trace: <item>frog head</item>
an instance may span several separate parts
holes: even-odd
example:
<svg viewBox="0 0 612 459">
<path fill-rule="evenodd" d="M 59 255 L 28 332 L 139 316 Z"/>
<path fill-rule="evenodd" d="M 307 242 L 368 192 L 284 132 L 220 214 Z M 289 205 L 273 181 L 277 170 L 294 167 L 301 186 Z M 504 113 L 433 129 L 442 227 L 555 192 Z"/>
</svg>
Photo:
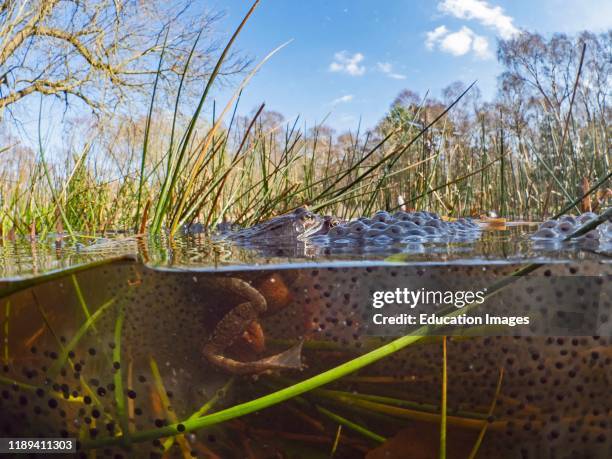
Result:
<svg viewBox="0 0 612 459">
<path fill-rule="evenodd" d="M 324 227 L 326 222 L 324 218 L 314 213 L 309 211 L 305 207 L 300 207 L 289 214 L 293 220 L 293 231 L 295 232 L 297 240 L 302 240 L 320 231 Z"/>
</svg>

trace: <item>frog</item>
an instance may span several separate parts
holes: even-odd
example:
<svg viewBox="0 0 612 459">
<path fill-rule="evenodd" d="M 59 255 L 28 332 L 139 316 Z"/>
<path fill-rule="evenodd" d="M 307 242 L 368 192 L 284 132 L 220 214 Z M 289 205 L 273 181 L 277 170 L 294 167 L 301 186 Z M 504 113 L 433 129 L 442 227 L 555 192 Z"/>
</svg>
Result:
<svg viewBox="0 0 612 459">
<path fill-rule="evenodd" d="M 298 370 L 302 368 L 301 358 L 302 340 L 288 350 L 259 360 L 243 361 L 227 356 L 225 351 L 236 346 L 245 345 L 257 354 L 265 349 L 265 334 L 260 324 L 260 319 L 267 315 L 273 314 L 288 306 L 292 300 L 287 285 L 291 283 L 291 276 L 284 276 L 278 273 L 266 273 L 250 280 L 238 277 L 216 277 L 211 281 L 216 289 L 220 289 L 235 298 L 241 298 L 241 302 L 233 307 L 218 321 L 203 348 L 203 354 L 206 360 L 214 366 L 233 374 L 256 374 L 278 370 Z"/>
<path fill-rule="evenodd" d="M 301 352 L 302 342 L 283 352 L 263 359 L 245 362 L 226 356 L 224 352 L 242 338 L 250 343 L 251 347 L 261 351 L 264 335 L 259 324 L 259 318 L 267 313 L 272 313 L 290 303 L 290 297 L 278 293 L 287 291 L 286 284 L 292 281 L 278 274 L 268 274 L 261 276 L 255 275 L 251 281 L 236 277 L 215 278 L 215 287 L 244 300 L 227 312 L 216 325 L 211 336 L 203 348 L 204 357 L 215 366 L 235 374 L 256 373 L 277 370 L 301 368 Z M 321 232 L 330 222 L 302 206 L 292 211 L 248 228 L 236 231 L 226 235 L 227 239 L 237 242 L 260 243 L 270 240 L 275 244 L 303 241 L 311 235 Z"/>
</svg>

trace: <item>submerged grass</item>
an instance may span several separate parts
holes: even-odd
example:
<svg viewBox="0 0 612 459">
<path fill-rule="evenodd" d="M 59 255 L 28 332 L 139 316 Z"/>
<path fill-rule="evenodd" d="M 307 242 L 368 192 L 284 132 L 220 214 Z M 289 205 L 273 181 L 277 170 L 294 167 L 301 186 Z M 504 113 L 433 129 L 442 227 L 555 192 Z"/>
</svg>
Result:
<svg viewBox="0 0 612 459">
<path fill-rule="evenodd" d="M 104 313 L 110 306 L 114 304 L 115 300 L 111 299 L 99 307 L 93 314 L 89 316 L 83 324 L 77 331 L 70 341 L 62 350 L 58 358 L 49 369 L 48 374 L 49 378 L 53 379 L 58 375 L 61 369 L 69 359 L 69 353 L 76 348 L 78 344 L 85 334 L 91 329 L 93 329 L 95 323 Z"/>
<path fill-rule="evenodd" d="M 330 458 L 332 458 L 335 456 L 340 440 L 342 432 L 342 424 L 338 424 L 338 426 L 330 454 Z"/>
<path fill-rule="evenodd" d="M 194 431 L 246 415 L 273 406 L 330 383 L 395 353 L 400 350 L 417 342 L 429 335 L 434 333 L 436 326 L 424 326 L 416 330 L 414 335 L 402 336 L 369 352 L 307 379 L 259 398 L 224 409 L 215 413 L 194 419 L 190 418 L 161 428 L 147 430 L 134 433 L 131 437 L 132 442 L 143 442 Z M 381 413 L 392 413 L 399 417 L 407 417 L 411 419 L 438 420 L 441 416 L 397 407 L 383 406 Z M 122 436 L 89 440 L 82 443 L 84 449 L 100 448 L 116 444 L 122 444 Z M 482 424 L 487 421 L 447 417 L 448 422 L 458 425 L 475 427 L 480 429 Z M 468 305 L 461 309 L 456 308 L 447 316 L 453 316 L 465 313 L 475 305 Z M 487 290 L 486 299 L 512 282 L 508 282 Z M 356 403 L 369 407 L 376 410 L 380 404 L 363 400 Z"/>
<path fill-rule="evenodd" d="M 176 435 L 185 432 L 190 432 L 227 421 L 272 406 L 329 383 L 396 352 L 422 338 L 421 336 L 404 336 L 375 350 L 354 359 L 327 371 L 321 373 L 291 386 L 248 402 L 233 406 L 215 413 L 195 419 L 190 419 L 160 428 L 137 432 L 130 438 L 134 442 L 148 441 L 163 437 Z M 122 442 L 121 436 L 115 438 L 102 438 L 85 442 L 82 445 L 84 449 L 97 448 Z"/>
<path fill-rule="evenodd" d="M 155 386 L 157 396 L 161 402 L 163 413 L 170 421 L 175 423 L 179 421 L 172 409 L 171 404 L 160 373 L 156 360 L 152 357 L 150 357 L 149 361 L 151 372 Z M 183 434 L 170 438 L 165 441 L 163 445 L 164 451 L 170 450 L 175 440 L 179 445 L 184 458 L 190 457 L 189 453 L 190 449 Z"/>
<path fill-rule="evenodd" d="M 383 443 L 388 439 L 360 425 L 325 408 L 321 406 L 317 405 L 316 408 L 320 413 L 332 420 L 336 422 L 340 425 L 344 426 L 376 442 Z"/>
<path fill-rule="evenodd" d="M 442 459 L 446 459 L 447 427 L 447 388 L 448 384 L 447 375 L 447 338 L 443 336 L 442 345 L 443 352 L 442 369 L 442 382 L 441 403 L 440 426 L 440 435 L 439 458 Z"/>
<path fill-rule="evenodd" d="M 128 447 L 131 443 L 127 408 L 126 403 L 126 396 L 123 383 L 123 373 L 121 347 L 123 325 L 125 317 L 125 311 L 123 305 L 120 305 L 115 324 L 113 348 L 112 352 L 114 373 L 113 379 L 115 388 L 114 393 L 117 414 L 122 432 L 123 446 Z"/>
<path fill-rule="evenodd" d="M 344 426 L 353 431 L 356 432 L 369 439 L 381 443 L 385 442 L 386 438 L 374 432 L 362 425 L 324 407 L 319 404 L 318 395 L 325 391 L 322 389 L 316 389 L 309 392 L 308 400 L 301 396 L 297 396 L 292 400 L 299 404 L 301 408 L 311 408 L 324 416 L 330 420 L 338 423 L 339 429 Z M 287 379 L 283 378 L 272 378 L 273 384 L 267 384 L 277 390 L 281 383 L 281 387 L 287 383 Z M 332 451 L 336 449 L 340 434 L 337 430 Z M 321 424 L 320 429 L 325 430 Z"/>
<path fill-rule="evenodd" d="M 417 402 L 372 394 L 368 394 L 325 389 L 316 389 L 313 393 L 326 398 L 350 403 L 353 400 L 363 400 L 390 406 L 400 407 L 433 414 L 437 414 L 440 408 L 430 404 L 426 404 Z M 485 420 L 487 416 L 480 413 L 463 411 L 459 411 L 451 412 L 450 415 L 464 418 L 480 420 Z"/>
<path fill-rule="evenodd" d="M 76 295 L 80 305 L 82 309 L 86 319 L 89 320 L 91 315 L 85 300 L 81 289 L 76 276 L 73 273 L 70 277 L 75 290 Z"/>
<path fill-rule="evenodd" d="M 501 392 L 501 388 L 503 379 L 504 371 L 503 366 L 500 370 L 500 374 L 498 380 L 494 396 L 487 417 L 490 418 L 493 416 L 498 399 Z M 468 458 L 469 459 L 475 459 L 477 455 L 489 425 L 489 423 L 485 423 L 482 427 L 480 431 L 476 442 Z"/>
<path fill-rule="evenodd" d="M 3 326 L 3 341 L 2 345 L 3 349 L 3 355 L 4 363 L 8 364 L 10 358 L 9 341 L 9 330 L 11 307 L 11 301 L 7 300 L 5 303 L 5 307 L 4 320 L 2 324 Z"/>
<path fill-rule="evenodd" d="M 413 402 L 388 398 L 372 394 L 358 394 L 347 392 L 322 389 L 316 389 L 312 391 L 312 397 L 321 398 L 330 402 L 336 406 L 351 410 L 370 417 L 392 420 L 403 419 L 411 421 L 434 423 L 440 423 L 442 418 L 439 407 L 431 407 Z M 452 425 L 472 429 L 479 429 L 486 421 L 486 415 L 479 413 L 469 413 L 457 412 L 447 417 Z"/>
</svg>

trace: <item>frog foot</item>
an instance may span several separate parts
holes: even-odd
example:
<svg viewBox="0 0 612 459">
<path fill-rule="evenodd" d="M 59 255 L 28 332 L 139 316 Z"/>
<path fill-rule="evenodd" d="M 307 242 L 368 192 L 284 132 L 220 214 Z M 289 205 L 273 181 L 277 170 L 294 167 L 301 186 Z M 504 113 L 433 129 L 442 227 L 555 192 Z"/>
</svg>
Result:
<svg viewBox="0 0 612 459">
<path fill-rule="evenodd" d="M 303 339 L 298 344 L 283 352 L 256 361 L 244 362 L 227 357 L 215 352 L 210 346 L 205 346 L 204 351 L 205 357 L 213 364 L 235 374 L 255 374 L 273 370 L 302 369 L 301 355 Z"/>
</svg>

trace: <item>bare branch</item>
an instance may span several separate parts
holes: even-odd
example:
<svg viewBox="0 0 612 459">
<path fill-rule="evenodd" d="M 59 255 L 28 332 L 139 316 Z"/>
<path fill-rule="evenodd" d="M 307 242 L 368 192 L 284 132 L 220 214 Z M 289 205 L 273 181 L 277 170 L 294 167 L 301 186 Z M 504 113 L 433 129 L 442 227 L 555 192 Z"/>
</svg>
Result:
<svg viewBox="0 0 612 459">
<path fill-rule="evenodd" d="M 170 93 L 175 88 L 196 36 L 201 33 L 209 39 L 200 41 L 190 61 L 189 74 L 184 77 L 186 95 L 192 93 L 210 73 L 218 48 L 212 37 L 212 27 L 221 16 L 204 11 L 196 0 L 178 0 L 171 5 L 161 0 L 138 2 L 131 0 L 32 0 L 26 1 L 0 0 L 0 120 L 3 110 L 32 94 L 73 96 L 96 111 L 112 111 L 120 104 L 143 104 L 159 71 L 160 91 Z M 247 63 L 234 54 L 219 75 L 229 75 L 243 71 Z M 157 64 L 163 51 L 165 61 L 159 70 Z M 164 45 L 159 38 L 167 32 L 169 37 Z"/>
</svg>

